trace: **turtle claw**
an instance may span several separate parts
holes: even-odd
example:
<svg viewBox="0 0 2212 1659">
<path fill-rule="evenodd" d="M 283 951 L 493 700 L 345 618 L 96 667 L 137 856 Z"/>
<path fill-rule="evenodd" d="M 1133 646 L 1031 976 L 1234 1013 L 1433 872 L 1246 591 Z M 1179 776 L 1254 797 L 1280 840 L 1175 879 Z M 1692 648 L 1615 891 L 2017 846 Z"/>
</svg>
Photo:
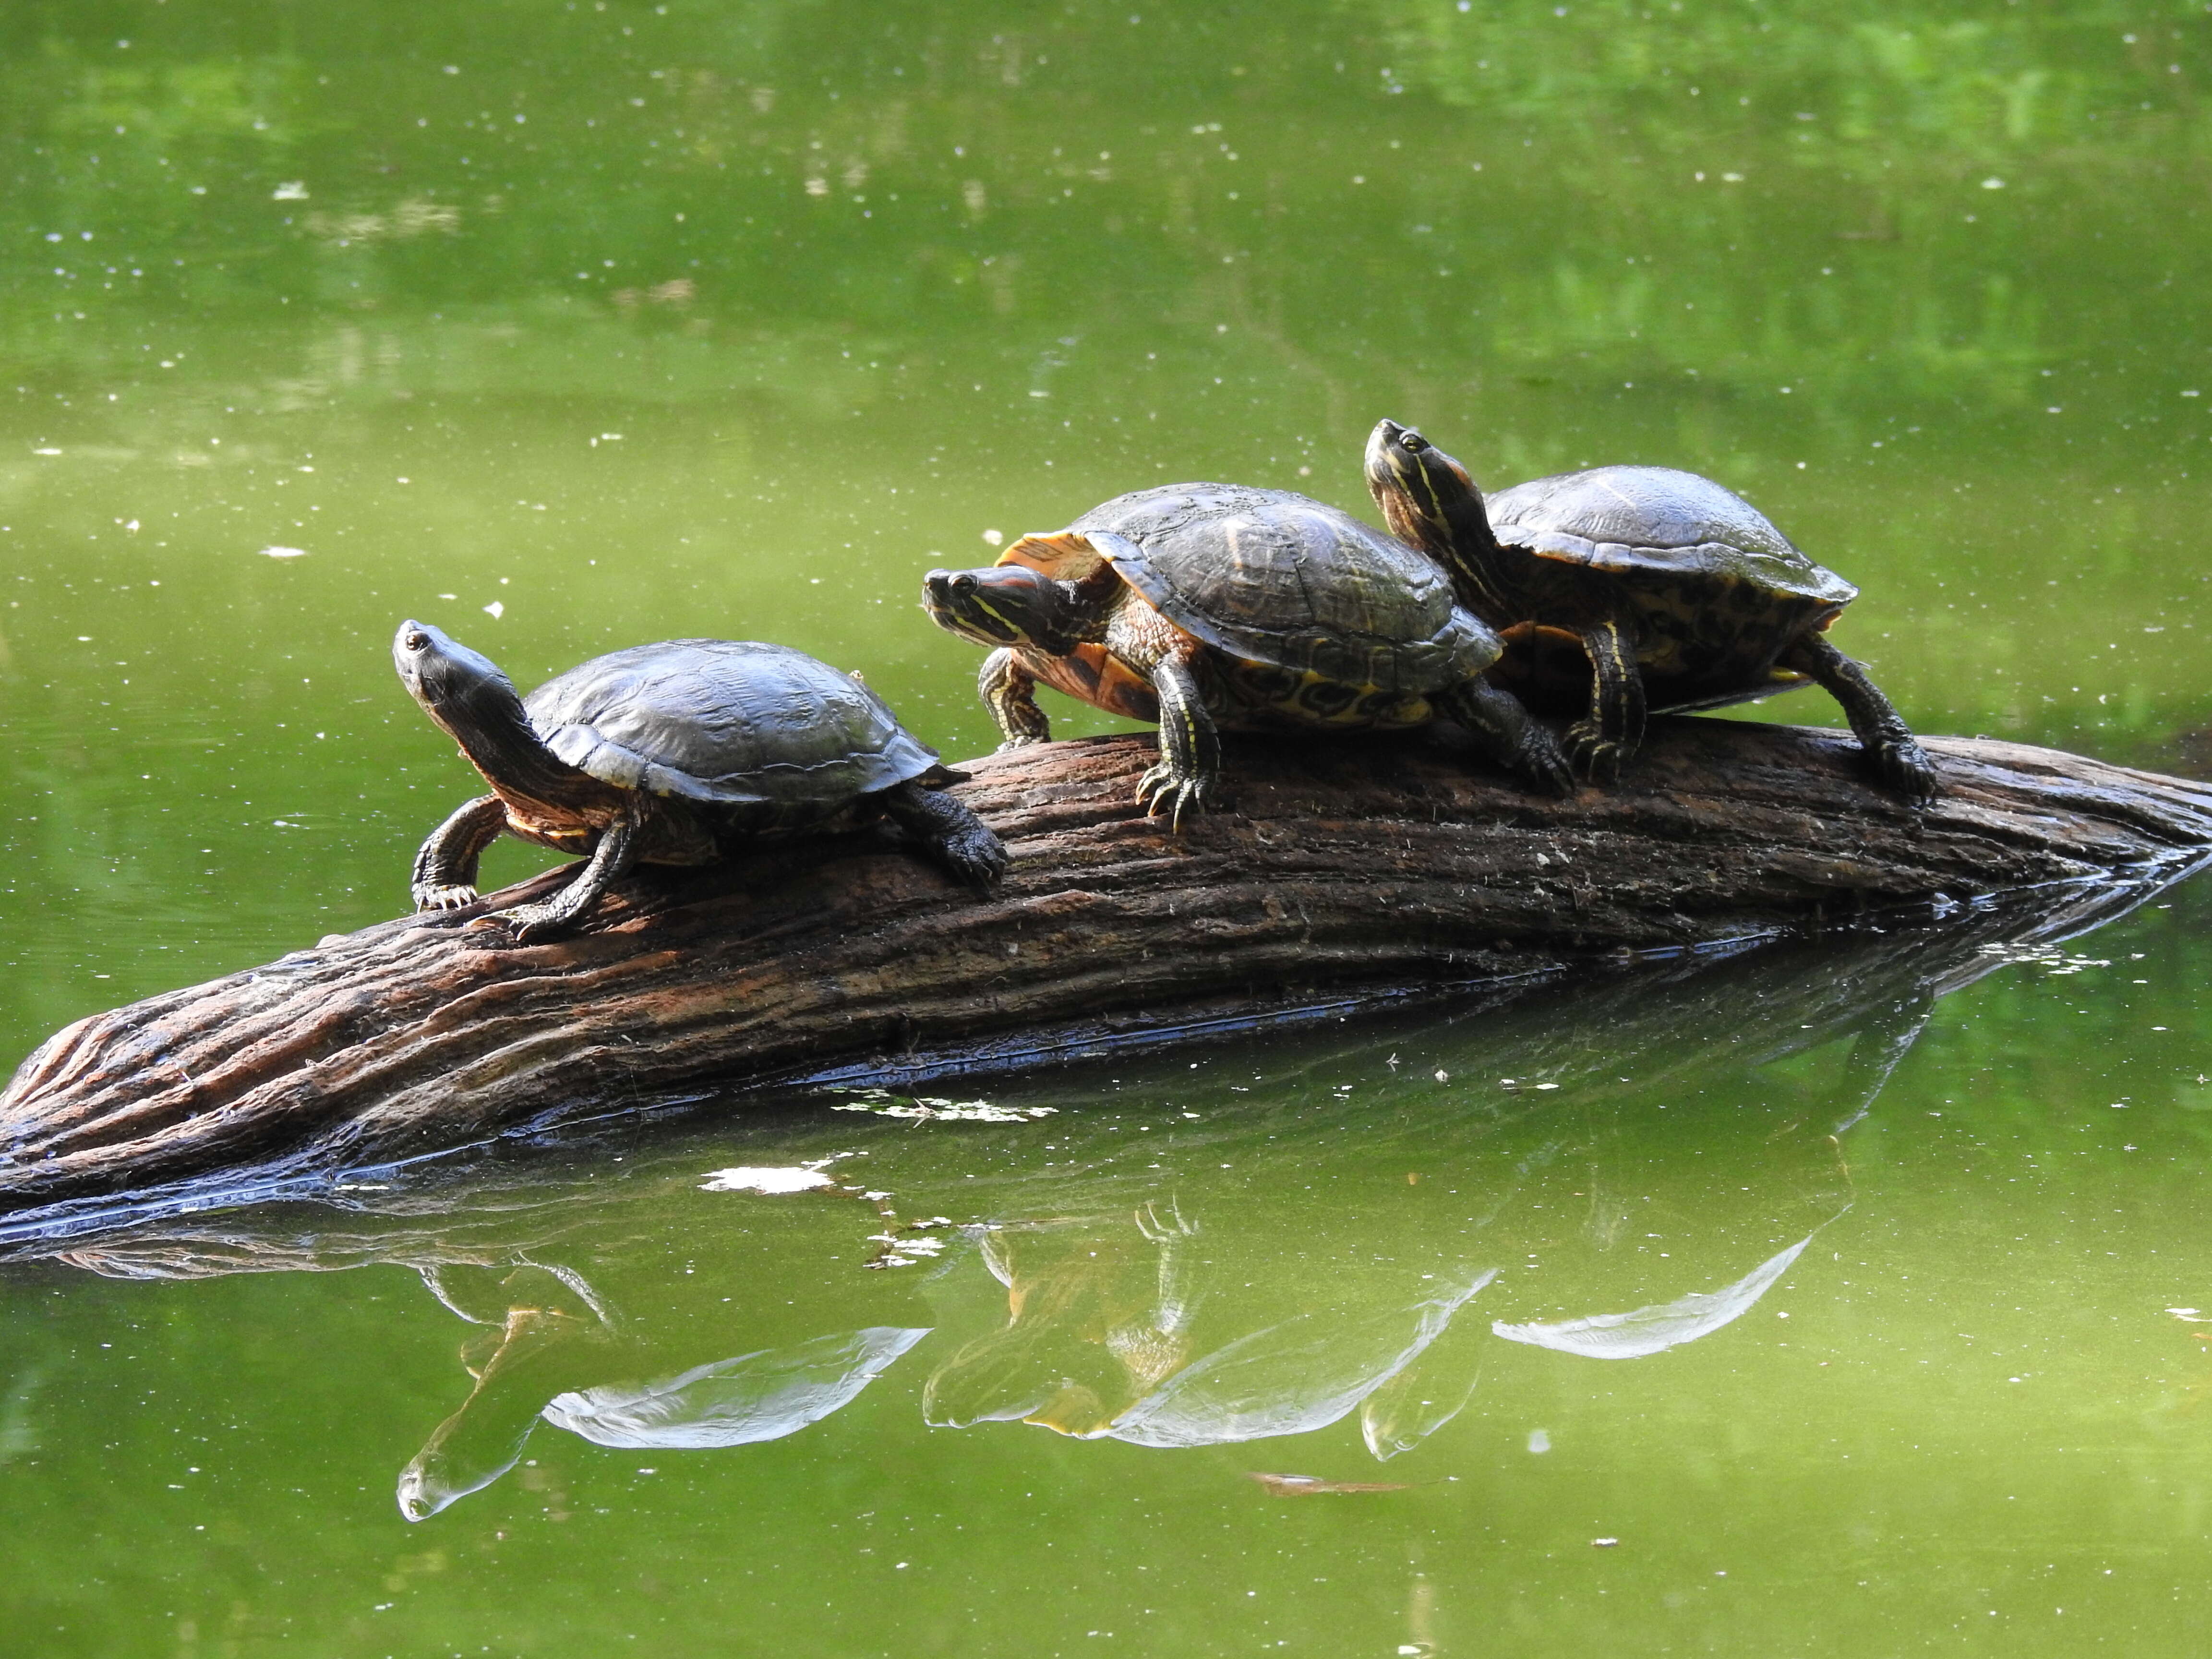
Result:
<svg viewBox="0 0 2212 1659">
<path fill-rule="evenodd" d="M 1146 809 L 1147 817 L 1158 817 L 1164 809 L 1170 817 L 1171 833 L 1179 833 L 1182 818 L 1187 811 L 1194 814 L 1223 804 L 1218 782 L 1201 777 L 1182 775 L 1164 761 L 1150 768 L 1139 780 L 1134 793 L 1137 804 Z"/>
<path fill-rule="evenodd" d="M 1588 722 L 1577 722 L 1565 733 L 1567 755 L 1575 775 L 1601 787 L 1609 787 L 1618 783 L 1625 757 L 1622 744 L 1604 738 L 1598 728 Z"/>
<path fill-rule="evenodd" d="M 414 887 L 413 895 L 417 914 L 458 909 L 476 902 L 480 896 L 473 885 L 460 884 L 426 884 Z"/>
<path fill-rule="evenodd" d="M 1933 766 L 1926 753 L 1917 743 L 1908 737 L 1897 742 L 1885 744 L 1869 751 L 1869 757 L 1881 782 L 1904 797 L 1909 806 L 1918 810 L 1932 805 L 1938 793 Z"/>
<path fill-rule="evenodd" d="M 986 830 L 978 835 L 954 835 L 939 843 L 941 855 L 957 878 L 979 892 L 987 894 L 994 890 L 1005 877 L 1009 860 L 1006 850 L 997 836 Z"/>
<path fill-rule="evenodd" d="M 1575 793 L 1576 777 L 1569 757 L 1542 727 L 1530 722 L 1528 734 L 1516 759 L 1515 769 L 1542 791 L 1559 797 Z"/>
<path fill-rule="evenodd" d="M 1047 737 L 1024 734 L 1009 737 L 999 745 L 994 752 L 1006 753 L 1035 746 L 1050 740 Z"/>
<path fill-rule="evenodd" d="M 574 923 L 567 918 L 550 918 L 542 914 L 545 907 L 526 904 L 510 910 L 479 916 L 465 924 L 462 932 L 488 936 L 482 940 L 483 948 L 498 949 L 542 942 L 568 930 Z"/>
</svg>

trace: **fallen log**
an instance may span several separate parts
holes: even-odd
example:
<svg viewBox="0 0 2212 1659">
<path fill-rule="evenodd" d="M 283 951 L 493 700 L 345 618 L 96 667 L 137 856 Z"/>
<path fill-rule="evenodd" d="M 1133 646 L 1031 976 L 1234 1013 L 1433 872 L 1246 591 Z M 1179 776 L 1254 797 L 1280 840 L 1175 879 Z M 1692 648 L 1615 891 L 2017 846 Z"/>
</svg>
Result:
<svg viewBox="0 0 2212 1659">
<path fill-rule="evenodd" d="M 1826 731 L 1682 719 L 1657 721 L 1627 783 L 1555 801 L 1416 738 L 1322 744 L 1231 742 L 1235 808 L 1169 831 L 1132 805 L 1133 783 L 1155 751 L 1144 736 L 1064 742 L 976 761 L 961 794 L 1008 842 L 1013 865 L 1002 890 L 981 900 L 870 832 L 782 845 L 708 872 L 650 871 L 623 884 L 575 938 L 520 948 L 471 921 L 567 880 L 568 866 L 463 910 L 380 924 L 255 969 L 77 1022 L 29 1056 L 0 1098 L 0 1210 L 124 1193 L 221 1171 L 323 1172 L 448 1151 L 502 1133 L 664 1102 L 679 1091 L 998 1069 L 1340 1008 L 1358 999 L 1571 972 L 1578 963 L 1759 939 L 1908 905 L 1970 908 L 2008 890 L 2181 869 L 2212 845 L 2212 787 L 1990 739 L 1932 739 L 1943 797 L 1917 814 L 1866 782 L 1849 738 Z"/>
</svg>

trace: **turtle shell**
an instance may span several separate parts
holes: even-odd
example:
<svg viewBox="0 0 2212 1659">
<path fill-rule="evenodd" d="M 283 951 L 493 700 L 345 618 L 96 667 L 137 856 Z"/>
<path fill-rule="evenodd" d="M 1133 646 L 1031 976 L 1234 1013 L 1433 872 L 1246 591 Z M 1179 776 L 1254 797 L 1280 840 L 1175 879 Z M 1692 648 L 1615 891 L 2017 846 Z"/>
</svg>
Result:
<svg viewBox="0 0 2212 1659">
<path fill-rule="evenodd" d="M 526 713 L 543 741 L 559 758 L 609 785 L 724 805 L 830 805 L 922 776 L 938 767 L 937 755 L 906 732 L 881 698 L 851 677 L 799 651 L 772 643 L 684 639 L 637 647 L 594 659 L 544 684 L 525 698 Z"/>
<path fill-rule="evenodd" d="M 1456 602 L 1447 574 L 1430 559 L 1336 508 L 1294 493 L 1211 483 L 1158 487 L 1121 495 L 1085 513 L 1061 537 L 1026 538 L 1006 555 L 1056 574 L 1079 575 L 1085 547 L 1177 627 L 1233 659 L 1311 673 L 1347 686 L 1423 695 L 1475 677 L 1496 660 L 1503 649 L 1496 635 Z"/>
<path fill-rule="evenodd" d="M 1802 554 L 1757 508 L 1721 485 L 1698 475 L 1664 467 L 1613 465 L 1530 480 L 1492 495 L 1486 505 L 1498 543 L 1629 579 L 1650 578 L 1673 584 L 1692 578 L 1838 609 L 1856 597 L 1857 589 Z"/>
</svg>

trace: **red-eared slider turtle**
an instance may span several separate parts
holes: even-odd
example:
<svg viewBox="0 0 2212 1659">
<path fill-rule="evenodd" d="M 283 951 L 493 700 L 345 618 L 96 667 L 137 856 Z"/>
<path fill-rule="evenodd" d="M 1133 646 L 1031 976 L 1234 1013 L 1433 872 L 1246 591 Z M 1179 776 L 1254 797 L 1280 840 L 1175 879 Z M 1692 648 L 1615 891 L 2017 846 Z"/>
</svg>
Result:
<svg viewBox="0 0 2212 1659">
<path fill-rule="evenodd" d="M 1657 466 L 1608 466 L 1516 484 L 1485 501 L 1464 467 L 1413 430 L 1385 419 L 1374 428 L 1366 453 L 1367 482 L 1393 532 L 1446 564 L 1462 601 L 1503 634 L 1512 653 L 1500 674 L 1540 712 L 1582 714 L 1566 735 L 1578 770 L 1610 782 L 1641 742 L 1646 710 L 1717 707 L 1815 682 L 1838 701 L 1880 780 L 1917 806 L 1934 798 L 1933 768 L 1896 710 L 1857 663 L 1838 650 L 1823 634 L 1858 590 L 1801 553 L 1765 517 L 1733 492 L 1698 475 Z M 1588 661 L 1586 672 L 1556 674 L 1559 647 Z"/>
<path fill-rule="evenodd" d="M 1037 681 L 1116 714 L 1160 723 L 1160 760 L 1139 782 L 1138 800 L 1177 823 L 1184 812 L 1218 803 L 1218 727 L 1357 729 L 1417 726 L 1440 713 L 1467 726 L 1500 763 L 1556 791 L 1571 781 L 1556 743 L 1513 699 L 1480 678 L 1502 649 L 1495 634 L 1454 600 L 1449 584 L 1430 561 L 1340 511 L 1293 493 L 1197 483 L 1134 491 L 1089 511 L 1062 532 L 1024 536 L 991 568 L 927 574 L 923 605 L 940 627 L 994 648 L 983 667 L 979 686 L 1011 749 L 1049 738 L 1048 723 L 1032 695 Z"/>
<path fill-rule="evenodd" d="M 985 890 L 1002 874 L 1006 856 L 997 837 L 964 805 L 932 787 L 957 781 L 865 684 L 793 648 L 763 643 L 692 639 L 635 647 L 591 660 L 520 697 L 496 665 L 430 625 L 410 620 L 399 627 L 392 653 L 402 681 L 494 791 L 461 807 L 425 842 L 415 862 L 411 890 L 419 910 L 453 908 L 473 902 L 479 854 L 502 833 L 591 860 L 553 899 L 507 910 L 501 918 L 521 939 L 546 938 L 580 919 L 614 880 L 636 862 L 695 866 L 713 862 L 759 836 L 810 829 L 839 830 L 879 811 L 903 827 L 958 878 Z"/>
</svg>

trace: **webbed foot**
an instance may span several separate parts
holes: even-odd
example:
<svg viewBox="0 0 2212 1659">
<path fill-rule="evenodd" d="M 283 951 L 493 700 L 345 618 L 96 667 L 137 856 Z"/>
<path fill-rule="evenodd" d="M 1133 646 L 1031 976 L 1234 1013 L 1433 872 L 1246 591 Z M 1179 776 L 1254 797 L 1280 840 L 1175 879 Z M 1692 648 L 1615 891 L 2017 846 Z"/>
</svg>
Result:
<svg viewBox="0 0 2212 1659">
<path fill-rule="evenodd" d="M 1008 854 L 1000 839 L 978 821 L 942 837 L 934 843 L 939 857 L 957 878 L 979 892 L 990 892 L 1003 880 L 1008 864 Z"/>
<path fill-rule="evenodd" d="M 958 879 L 979 892 L 988 893 L 1002 880 L 1009 860 L 1004 843 L 968 806 L 951 794 L 913 781 L 884 792 L 878 801 L 888 816 L 925 845 L 931 854 Z"/>
<path fill-rule="evenodd" d="M 1574 793 L 1576 787 L 1575 775 L 1567 754 L 1546 728 L 1530 720 L 1508 764 L 1541 792 L 1563 796 Z"/>
<path fill-rule="evenodd" d="M 1869 761 L 1881 782 L 1903 797 L 1910 806 L 1919 810 L 1933 804 L 1938 793 L 1933 765 L 1925 750 L 1910 735 L 1899 739 L 1881 744 L 1867 750 Z"/>
<path fill-rule="evenodd" d="M 487 936 L 480 941 L 485 948 L 497 949 L 513 945 L 544 943 L 573 931 L 578 919 L 569 915 L 550 914 L 554 907 L 532 903 L 472 919 L 462 928 L 464 933 Z"/>
<path fill-rule="evenodd" d="M 1523 777 L 1540 791 L 1562 797 L 1574 792 L 1575 780 L 1566 753 L 1547 729 L 1534 720 L 1512 695 L 1477 678 L 1445 690 L 1437 697 L 1439 710 L 1464 726 L 1496 762 Z"/>
<path fill-rule="evenodd" d="M 1170 817 L 1171 832 L 1179 832 L 1181 819 L 1186 813 L 1224 808 L 1229 803 L 1218 779 L 1182 774 L 1165 758 L 1148 769 L 1139 780 L 1133 796 L 1149 817 L 1158 817 L 1164 810 Z"/>
</svg>

